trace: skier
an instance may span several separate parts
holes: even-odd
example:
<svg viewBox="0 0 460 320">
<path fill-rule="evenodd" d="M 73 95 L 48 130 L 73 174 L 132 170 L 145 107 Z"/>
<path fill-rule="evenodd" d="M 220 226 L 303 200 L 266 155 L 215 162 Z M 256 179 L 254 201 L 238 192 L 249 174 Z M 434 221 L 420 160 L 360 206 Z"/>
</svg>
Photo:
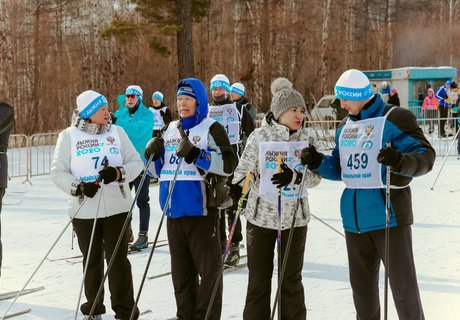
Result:
<svg viewBox="0 0 460 320">
<path fill-rule="evenodd" d="M 222 124 L 226 130 L 234 151 L 238 158 L 241 156 L 244 146 L 243 141 L 254 131 L 254 123 L 248 111 L 242 105 L 238 105 L 230 100 L 230 83 L 227 77 L 222 74 L 217 74 L 210 80 L 210 88 L 213 101 L 210 103 L 208 116 L 214 119 Z M 228 219 L 228 225 L 231 226 L 235 217 L 236 209 L 240 194 L 230 191 L 230 197 L 220 199 L 218 206 L 222 210 L 220 215 L 221 247 L 223 253 L 226 245 L 226 219 L 225 212 L 227 213 Z M 230 267 L 238 264 L 240 258 L 239 249 L 239 244 L 242 240 L 241 221 L 238 217 L 229 253 L 224 264 Z M 222 178 L 215 182 L 220 190 L 222 184 L 226 183 L 227 178 Z M 232 178 L 231 176 L 227 181 L 231 182 Z"/>
<path fill-rule="evenodd" d="M 153 113 L 154 117 L 153 132 L 153 136 L 151 137 L 159 136 L 160 132 L 163 127 L 168 125 L 172 120 L 172 114 L 171 112 L 164 103 L 164 97 L 162 93 L 157 91 L 152 94 L 152 104 L 148 109 Z"/>
<path fill-rule="evenodd" d="M 200 79 L 189 78 L 179 81 L 177 88 L 177 107 L 181 120 L 171 122 L 163 132 L 161 137 L 155 137 L 150 140 L 146 148 L 146 157 L 153 155 L 154 163 L 151 170 L 160 178 L 160 205 L 164 211 L 168 194 L 172 192 L 166 213 L 168 242 L 170 248 L 172 277 L 176 301 L 178 319 L 204 319 L 214 284 L 221 270 L 221 255 L 218 222 L 218 212 L 215 202 L 220 195 L 215 196 L 209 184 L 209 175 L 228 176 L 232 173 L 236 165 L 236 159 L 224 128 L 216 121 L 207 117 L 208 107 L 206 90 Z M 222 283 L 212 309 L 210 320 L 220 320 L 222 303 Z M 177 125 L 179 125 L 188 137 L 182 137 Z"/>
<path fill-rule="evenodd" d="M 273 269 L 274 248 L 277 238 L 278 222 L 277 218 L 278 212 L 277 194 L 279 187 L 283 189 L 281 216 L 281 258 L 284 256 L 293 216 L 297 215 L 293 238 L 283 282 L 281 288 L 281 319 L 306 319 L 306 311 L 301 273 L 304 262 L 304 255 L 308 223 L 310 216 L 307 192 L 302 193 L 300 205 L 296 213 L 296 202 L 302 177 L 300 165 L 300 151 L 308 144 L 316 144 L 315 135 L 311 130 L 303 127 L 306 106 L 302 95 L 292 87 L 292 83 L 285 78 L 277 78 L 270 87 L 273 95 L 269 111 L 262 122 L 262 126 L 254 131 L 249 137 L 244 151 L 234 175 L 233 183 L 237 184 L 246 176 L 247 172 L 253 172 L 255 179 L 251 181 L 248 201 L 245 209 L 248 259 L 249 278 L 243 319 L 270 319 L 270 298 Z M 311 188 L 320 184 L 321 176 L 308 171 L 304 181 L 305 188 Z M 276 155 L 280 153 L 285 155 L 281 173 L 276 173 Z"/>
<path fill-rule="evenodd" d="M 245 88 L 243 84 L 241 83 L 235 83 L 231 85 L 230 92 L 230 96 L 232 101 L 236 103 L 238 107 L 242 106 L 247 110 L 251 117 L 253 121 L 255 123 L 257 111 L 255 107 L 251 104 L 248 101 L 248 100 L 245 95 Z"/>
<path fill-rule="evenodd" d="M 106 311 L 103 301 L 103 294 L 98 302 L 94 300 L 103 279 L 104 269 L 104 256 L 108 264 L 115 253 L 112 267 L 108 275 L 111 303 L 116 319 L 128 319 L 134 306 L 134 296 L 131 266 L 127 257 L 128 243 L 128 232 L 123 233 L 122 244 L 116 253 L 114 250 L 133 200 L 127 183 L 137 177 L 142 170 L 142 161 L 123 129 L 112 124 L 106 98 L 95 91 L 89 90 L 77 96 L 77 108 L 74 112 L 71 126 L 60 133 L 52 160 L 51 177 L 55 184 L 69 195 L 70 202 L 69 215 L 74 216 L 78 212 L 72 222 L 83 257 L 83 265 L 88 267 L 84 281 L 86 301 L 79 307 L 82 313 L 87 316 L 95 302 L 95 315 L 91 319 L 99 320 Z M 92 231 L 95 217 L 97 219 L 93 235 Z M 137 309 L 135 319 L 139 318 Z M 91 250 L 88 246 L 92 242 Z"/>
<path fill-rule="evenodd" d="M 10 104 L 4 101 L 0 101 L 0 213 L 1 215 L 3 197 L 8 183 L 8 161 L 7 152 L 9 137 L 14 125 L 14 113 L 13 109 Z M 1 221 L 0 223 L 0 275 L 1 273 L 2 257 L 3 249 L 2 251 L 1 232 Z"/>
<path fill-rule="evenodd" d="M 126 108 L 121 108 L 117 110 L 112 118 L 114 123 L 123 128 L 138 152 L 141 158 L 146 161 L 144 157 L 145 146 L 152 136 L 152 124 L 154 120 L 153 114 L 144 105 L 142 99 L 143 92 L 140 86 L 132 85 L 127 87 L 125 92 L 126 100 Z M 134 187 L 136 192 L 140 189 L 136 204 L 139 209 L 139 231 L 138 238 L 130 247 L 131 250 L 139 250 L 148 247 L 148 235 L 150 215 L 149 195 L 150 173 L 146 175 L 143 185 L 140 186 L 143 172 L 130 183 L 130 188 Z M 133 242 L 131 236 L 130 242 Z M 128 228 L 131 230 L 131 226 Z"/>
<path fill-rule="evenodd" d="M 343 73 L 335 85 L 335 96 L 340 99 L 341 107 L 347 110 L 350 116 L 338 126 L 335 139 L 336 145 L 331 156 L 317 152 L 314 146 L 302 150 L 302 163 L 307 164 L 309 169 L 330 180 L 343 180 L 346 186 L 341 199 L 341 212 L 343 225 L 345 230 L 350 279 L 357 319 L 380 320 L 379 286 L 379 266 L 385 255 L 386 203 L 386 165 L 391 168 L 390 218 L 389 223 L 389 265 L 387 265 L 394 302 L 400 319 L 415 320 L 425 319 L 420 298 L 412 249 L 411 225 L 413 220 L 410 183 L 413 178 L 427 173 L 432 169 L 435 159 L 435 151 L 426 139 L 413 114 L 406 109 L 392 106 L 384 102 L 379 94 L 374 94 L 368 78 L 360 70 L 350 69 Z"/>
</svg>

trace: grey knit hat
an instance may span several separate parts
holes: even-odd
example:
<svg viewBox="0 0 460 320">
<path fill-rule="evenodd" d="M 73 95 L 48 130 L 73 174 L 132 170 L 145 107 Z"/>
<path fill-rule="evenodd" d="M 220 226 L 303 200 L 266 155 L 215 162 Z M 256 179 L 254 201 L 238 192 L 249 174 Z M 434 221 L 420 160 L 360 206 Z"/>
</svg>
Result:
<svg viewBox="0 0 460 320">
<path fill-rule="evenodd" d="M 300 93 L 294 89 L 292 83 L 287 79 L 282 77 L 274 80 L 271 85 L 271 91 L 273 96 L 270 107 L 275 119 L 278 120 L 281 115 L 290 109 L 294 107 L 303 107 L 306 111 L 306 107 L 304 99 Z"/>
</svg>

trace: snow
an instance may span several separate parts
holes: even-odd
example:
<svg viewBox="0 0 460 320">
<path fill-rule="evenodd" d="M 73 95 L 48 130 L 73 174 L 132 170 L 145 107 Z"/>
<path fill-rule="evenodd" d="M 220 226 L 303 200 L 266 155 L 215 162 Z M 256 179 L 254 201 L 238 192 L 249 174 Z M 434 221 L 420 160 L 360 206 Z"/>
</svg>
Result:
<svg viewBox="0 0 460 320">
<path fill-rule="evenodd" d="M 433 191 L 431 188 L 440 169 L 443 158 L 439 157 L 432 172 L 412 182 L 415 223 L 413 227 L 414 252 L 422 300 L 426 319 L 460 319 L 460 257 L 459 253 L 460 233 L 460 217 L 459 213 L 460 197 L 460 160 L 451 156 L 447 161 Z M 4 201 L 2 220 L 4 254 L 0 292 L 20 289 L 40 263 L 68 221 L 66 195 L 53 184 L 48 175 L 32 177 L 32 185 L 23 182 L 24 178 L 11 179 Z M 303 275 L 309 320 L 335 319 L 355 319 L 354 309 L 348 275 L 346 248 L 343 237 L 312 217 L 309 227 Z M 46 259 L 27 288 L 45 285 L 45 290 L 20 297 L 11 310 L 16 311 L 31 307 L 31 312 L 14 319 L 44 319 L 51 320 L 74 319 L 82 276 L 82 267 L 80 263 L 72 264 L 66 261 L 50 261 Z M 141 311 L 149 309 L 153 311 L 140 318 L 149 320 L 171 318 L 175 313 L 175 302 L 170 275 L 154 280 L 146 280 L 139 304 Z M 339 231 L 343 232 L 339 211 L 339 200 L 344 183 L 323 180 L 317 188 L 309 190 L 312 213 Z M 246 292 L 248 271 L 244 269 L 224 276 L 224 297 L 222 319 L 241 319 Z M 72 235 L 69 227 L 49 255 L 50 259 L 76 255 L 80 254 L 75 238 L 72 245 Z M 148 275 L 159 274 L 170 270 L 169 252 L 166 246 L 155 249 Z M 147 251 L 129 256 L 133 268 L 135 295 L 139 287 L 149 253 Z M 149 237 L 153 240 L 161 215 L 158 203 L 158 186 L 150 186 L 152 212 Z M 108 313 L 102 319 L 113 319 L 113 313 L 110 308 L 109 294 L 106 288 L 105 301 Z M 391 295 L 389 301 L 389 319 L 397 319 Z M 1 317 L 12 300 L 0 301 Z M 138 212 L 136 207 L 133 216 L 133 228 L 136 233 L 138 224 Z M 382 306 L 383 302 L 383 266 L 380 284 Z M 159 239 L 166 239 L 166 230 L 164 225 Z M 276 268 L 273 283 L 273 292 L 276 288 Z M 83 319 L 80 313 L 77 319 Z"/>
</svg>

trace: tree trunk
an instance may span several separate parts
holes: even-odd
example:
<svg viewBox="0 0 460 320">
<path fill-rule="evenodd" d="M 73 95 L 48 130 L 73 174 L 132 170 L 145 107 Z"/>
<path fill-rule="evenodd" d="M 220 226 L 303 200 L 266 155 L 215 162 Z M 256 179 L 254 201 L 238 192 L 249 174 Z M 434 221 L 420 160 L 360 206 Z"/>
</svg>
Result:
<svg viewBox="0 0 460 320">
<path fill-rule="evenodd" d="M 176 0 L 177 19 L 179 25 L 179 29 L 177 32 L 177 48 L 178 70 L 178 76 L 180 80 L 187 77 L 195 77 L 193 45 L 192 12 L 192 1 L 188 0 Z"/>
</svg>

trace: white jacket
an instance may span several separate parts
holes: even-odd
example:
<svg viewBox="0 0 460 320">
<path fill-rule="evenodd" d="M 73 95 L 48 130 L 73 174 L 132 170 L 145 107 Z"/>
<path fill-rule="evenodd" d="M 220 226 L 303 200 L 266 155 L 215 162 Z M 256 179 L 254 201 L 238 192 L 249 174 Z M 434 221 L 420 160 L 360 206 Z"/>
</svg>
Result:
<svg viewBox="0 0 460 320">
<path fill-rule="evenodd" d="M 238 183 L 245 177 L 248 171 L 254 172 L 250 184 L 250 189 L 247 203 L 244 213 L 247 220 L 253 224 L 260 227 L 277 230 L 278 226 L 278 212 L 277 205 L 270 203 L 259 196 L 260 175 L 259 168 L 259 148 L 260 142 L 275 141 L 297 141 L 306 140 L 311 144 L 316 145 L 316 139 L 312 130 L 305 128 L 299 130 L 293 134 L 289 136 L 289 129 L 273 120 L 270 112 L 264 119 L 261 127 L 252 132 L 247 141 L 243 154 L 235 171 L 232 183 Z M 310 213 L 308 199 L 306 196 L 302 198 L 296 217 L 295 227 L 306 226 L 310 219 Z M 296 201 L 282 202 L 282 211 L 281 230 L 289 229 L 292 223 L 292 219 L 295 209 Z M 317 186 L 321 180 L 320 176 L 307 170 L 307 175 L 304 180 L 304 189 L 311 188 Z"/>
<path fill-rule="evenodd" d="M 51 169 L 51 178 L 56 185 L 69 195 L 69 216 L 73 217 L 78 210 L 79 210 L 75 217 L 81 219 L 95 219 L 99 204 L 98 218 L 109 217 L 124 212 L 128 212 L 132 204 L 133 200 L 129 187 L 129 182 L 133 180 L 139 175 L 143 168 L 143 163 L 138 153 L 135 149 L 124 130 L 120 127 L 113 125 L 110 130 L 117 130 L 120 140 L 120 146 L 123 160 L 124 178 L 124 183 L 113 183 L 106 185 L 101 182 L 101 187 L 97 192 L 93 198 L 73 196 L 71 193 L 80 182 L 71 174 L 71 138 L 70 131 L 72 127 L 63 130 L 59 135 L 53 158 Z"/>
</svg>

